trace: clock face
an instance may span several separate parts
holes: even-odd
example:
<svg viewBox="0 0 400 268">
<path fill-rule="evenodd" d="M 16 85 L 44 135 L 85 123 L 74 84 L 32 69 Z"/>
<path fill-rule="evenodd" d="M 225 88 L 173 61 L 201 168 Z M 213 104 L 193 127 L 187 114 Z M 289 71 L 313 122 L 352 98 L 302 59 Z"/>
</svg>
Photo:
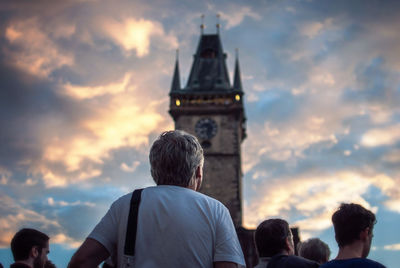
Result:
<svg viewBox="0 0 400 268">
<path fill-rule="evenodd" d="M 195 131 L 197 135 L 200 139 L 203 139 L 208 140 L 215 136 L 217 132 L 217 125 L 216 123 L 213 119 L 209 118 L 203 118 L 198 121 L 195 126 Z"/>
</svg>

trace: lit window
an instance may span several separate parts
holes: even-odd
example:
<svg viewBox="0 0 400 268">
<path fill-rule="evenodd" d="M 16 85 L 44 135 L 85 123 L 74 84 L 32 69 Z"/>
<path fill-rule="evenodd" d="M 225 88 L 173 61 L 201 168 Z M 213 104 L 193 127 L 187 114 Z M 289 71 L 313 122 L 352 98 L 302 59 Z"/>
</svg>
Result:
<svg viewBox="0 0 400 268">
<path fill-rule="evenodd" d="M 235 100 L 238 101 L 240 101 L 240 95 L 238 94 L 235 95 Z"/>
<path fill-rule="evenodd" d="M 180 100 L 178 99 L 176 99 L 176 106 L 180 106 L 181 104 Z"/>
</svg>

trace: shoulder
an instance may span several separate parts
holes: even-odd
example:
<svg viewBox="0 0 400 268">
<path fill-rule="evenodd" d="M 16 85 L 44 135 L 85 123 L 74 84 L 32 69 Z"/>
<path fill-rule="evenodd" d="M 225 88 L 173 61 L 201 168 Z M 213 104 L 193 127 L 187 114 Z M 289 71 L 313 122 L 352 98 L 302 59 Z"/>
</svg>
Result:
<svg viewBox="0 0 400 268">
<path fill-rule="evenodd" d="M 321 264 L 321 268 L 326 268 L 345 267 L 353 267 L 374 268 L 385 268 L 385 266 L 375 261 L 369 259 L 361 258 L 352 258 L 354 259 L 338 260 L 332 260 L 322 265 Z"/>
<path fill-rule="evenodd" d="M 22 263 L 15 263 L 11 265 L 10 264 L 10 268 L 29 268 L 31 267 Z"/>
<path fill-rule="evenodd" d="M 362 259 L 364 263 L 370 265 L 367 267 L 380 268 L 385 268 L 385 266 L 381 264 L 380 263 L 370 259 Z"/>
<path fill-rule="evenodd" d="M 292 265 L 296 265 L 296 267 L 302 267 L 306 268 L 310 267 L 311 268 L 315 267 L 315 268 L 319 267 L 319 264 L 313 261 L 306 259 L 305 258 L 293 255 L 287 257 L 287 263 L 294 264 Z"/>
<path fill-rule="evenodd" d="M 113 208 L 117 209 L 121 208 L 121 206 L 129 205 L 132 196 L 132 192 L 129 193 L 124 195 L 120 197 L 112 203 L 111 208 L 111 209 Z"/>
<path fill-rule="evenodd" d="M 332 260 L 327 262 L 326 263 L 321 265 L 320 268 L 329 268 L 340 267 L 340 266 L 337 262 L 336 260 Z"/>
</svg>

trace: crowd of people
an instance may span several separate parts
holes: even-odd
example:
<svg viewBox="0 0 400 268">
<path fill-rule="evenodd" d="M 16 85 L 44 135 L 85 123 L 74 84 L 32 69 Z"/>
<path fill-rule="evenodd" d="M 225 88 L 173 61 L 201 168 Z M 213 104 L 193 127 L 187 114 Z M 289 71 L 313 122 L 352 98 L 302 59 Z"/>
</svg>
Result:
<svg viewBox="0 0 400 268">
<path fill-rule="evenodd" d="M 222 203 L 198 192 L 203 179 L 203 165 L 204 161 L 203 150 L 196 138 L 185 132 L 177 130 L 162 133 L 152 145 L 149 156 L 152 176 L 157 186 L 141 189 L 121 197 L 113 203 L 108 211 L 71 258 L 68 267 L 119 267 L 209 267 L 224 268 L 245 266 L 245 261 L 237 235 L 228 210 Z M 254 235 L 254 240 L 259 257 L 259 262 L 256 268 L 293 267 L 316 267 L 327 268 L 344 267 L 383 268 L 383 265 L 367 258 L 371 245 L 376 218 L 372 212 L 357 204 L 342 204 L 332 216 L 332 220 L 339 249 L 338 254 L 334 259 L 329 261 L 330 249 L 326 244 L 317 238 L 310 239 L 299 244 L 297 248 L 298 256 L 294 254 L 295 250 L 292 233 L 287 221 L 278 218 L 264 220 L 257 228 Z M 11 242 L 11 249 L 15 262 L 10 268 L 33 268 L 56 267 L 46 258 L 49 251 L 49 236 L 37 230 L 25 228 L 17 232 Z"/>
</svg>

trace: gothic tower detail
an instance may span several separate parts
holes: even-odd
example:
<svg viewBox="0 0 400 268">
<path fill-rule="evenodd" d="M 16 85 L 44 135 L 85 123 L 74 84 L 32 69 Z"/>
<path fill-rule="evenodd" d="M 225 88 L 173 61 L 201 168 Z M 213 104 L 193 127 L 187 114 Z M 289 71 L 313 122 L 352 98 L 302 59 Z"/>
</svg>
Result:
<svg viewBox="0 0 400 268">
<path fill-rule="evenodd" d="M 228 208 L 236 227 L 240 227 L 242 223 L 242 201 L 241 194 L 242 190 L 241 145 L 246 136 L 245 117 L 243 102 L 243 92 L 240 74 L 238 55 L 236 56 L 233 83 L 233 87 L 230 82 L 226 62 L 227 56 L 223 50 L 219 34 L 206 34 L 202 32 L 194 58 L 186 86 L 181 87 L 179 69 L 179 62 L 177 56 L 170 92 L 170 108 L 169 112 L 175 123 L 175 129 L 180 129 L 197 136 L 204 150 L 205 159 L 204 168 L 204 177 L 201 192 L 219 200 Z"/>
</svg>

